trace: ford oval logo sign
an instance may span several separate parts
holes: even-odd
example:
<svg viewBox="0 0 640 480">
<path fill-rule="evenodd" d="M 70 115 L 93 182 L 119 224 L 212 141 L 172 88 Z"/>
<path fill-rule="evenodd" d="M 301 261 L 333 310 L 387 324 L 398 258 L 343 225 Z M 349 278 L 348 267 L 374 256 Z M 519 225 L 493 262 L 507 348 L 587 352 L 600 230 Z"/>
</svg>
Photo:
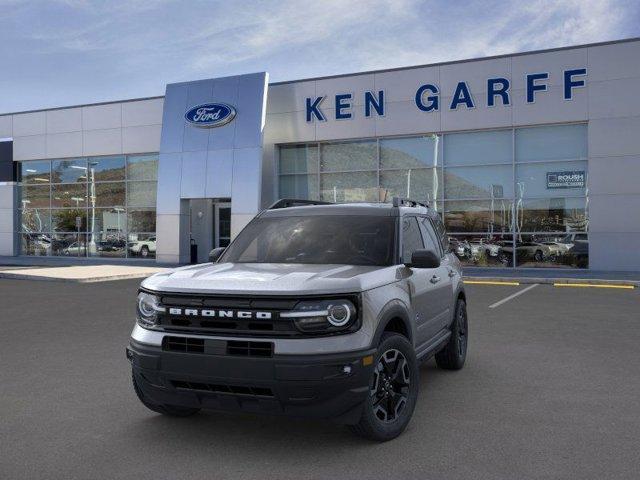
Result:
<svg viewBox="0 0 640 480">
<path fill-rule="evenodd" d="M 189 109 L 185 114 L 185 119 L 194 126 L 211 128 L 225 125 L 232 121 L 236 116 L 236 112 L 235 108 L 227 104 L 221 103 L 210 103 L 195 106 Z"/>
</svg>

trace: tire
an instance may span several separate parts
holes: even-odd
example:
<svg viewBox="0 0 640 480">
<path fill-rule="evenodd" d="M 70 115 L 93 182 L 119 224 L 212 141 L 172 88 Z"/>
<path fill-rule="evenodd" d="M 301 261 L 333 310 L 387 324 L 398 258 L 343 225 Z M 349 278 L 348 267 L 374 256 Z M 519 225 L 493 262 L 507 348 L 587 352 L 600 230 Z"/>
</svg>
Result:
<svg viewBox="0 0 640 480">
<path fill-rule="evenodd" d="M 540 262 L 543 261 L 544 256 L 542 251 L 537 249 L 534 255 L 534 259 L 536 262 Z"/>
<path fill-rule="evenodd" d="M 146 258 L 149 256 L 149 250 L 147 246 L 142 246 L 140 253 L 141 257 Z"/>
<path fill-rule="evenodd" d="M 436 363 L 439 368 L 447 370 L 460 370 L 465 365 L 468 341 L 468 322 L 466 308 L 466 302 L 459 298 L 456 305 L 455 317 L 451 329 L 451 336 L 446 346 L 440 351 L 435 356 Z"/>
<path fill-rule="evenodd" d="M 420 375 L 419 368 L 413 347 L 404 336 L 393 333 L 384 333 L 375 356 L 374 367 L 370 381 L 369 394 L 364 402 L 362 414 L 359 422 L 351 427 L 352 431 L 358 435 L 374 441 L 387 441 L 397 437 L 405 430 L 412 416 L 418 396 Z"/>
<path fill-rule="evenodd" d="M 147 399 L 135 380 L 135 374 L 132 373 L 132 381 L 135 392 L 142 404 L 149 409 L 157 413 L 169 416 L 178 417 L 186 417 L 191 416 L 199 412 L 200 408 L 179 407 L 181 406 L 164 405 L 156 404 Z"/>
</svg>

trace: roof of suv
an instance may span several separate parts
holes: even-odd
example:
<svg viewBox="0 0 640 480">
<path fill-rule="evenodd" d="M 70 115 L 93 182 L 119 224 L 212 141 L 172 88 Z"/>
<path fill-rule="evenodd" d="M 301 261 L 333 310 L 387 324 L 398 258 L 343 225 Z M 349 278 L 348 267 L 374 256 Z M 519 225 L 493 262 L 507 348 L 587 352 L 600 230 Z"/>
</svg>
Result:
<svg viewBox="0 0 640 480">
<path fill-rule="evenodd" d="M 410 212 L 424 214 L 428 214 L 434 211 L 423 206 L 412 206 L 404 205 L 397 207 L 390 203 L 337 203 L 332 204 L 302 205 L 264 210 L 260 216 L 271 217 L 301 216 L 320 215 L 342 215 L 365 216 L 397 216 Z"/>
</svg>

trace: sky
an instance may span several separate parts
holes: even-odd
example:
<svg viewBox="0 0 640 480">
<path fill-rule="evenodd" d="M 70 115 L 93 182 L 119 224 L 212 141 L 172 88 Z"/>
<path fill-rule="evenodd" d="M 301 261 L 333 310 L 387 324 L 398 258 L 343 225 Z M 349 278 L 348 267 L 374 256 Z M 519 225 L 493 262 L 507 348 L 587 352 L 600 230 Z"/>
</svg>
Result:
<svg viewBox="0 0 640 480">
<path fill-rule="evenodd" d="M 283 0 L 267 1 L 245 0 L 208 1 L 200 0 L 132 0 L 128 1 L 48 0 L 40 1 L 0 0 L 0 113 L 163 95 L 167 83 L 262 71 L 268 71 L 272 82 L 462 59 L 636 37 L 640 36 L 640 0 L 487 1 L 439 0 Z"/>
</svg>

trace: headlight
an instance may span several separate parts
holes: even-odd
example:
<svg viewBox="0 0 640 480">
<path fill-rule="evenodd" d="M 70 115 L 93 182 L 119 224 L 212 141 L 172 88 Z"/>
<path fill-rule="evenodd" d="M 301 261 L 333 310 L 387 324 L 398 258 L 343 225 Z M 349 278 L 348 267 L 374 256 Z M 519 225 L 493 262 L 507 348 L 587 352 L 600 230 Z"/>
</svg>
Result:
<svg viewBox="0 0 640 480">
<path fill-rule="evenodd" d="M 164 312 L 165 308 L 160 305 L 160 301 L 157 296 L 144 292 L 139 292 L 137 299 L 137 318 L 139 323 L 143 326 L 151 327 L 157 325 L 158 320 L 157 315 L 160 312 Z"/>
<path fill-rule="evenodd" d="M 294 310 L 280 313 L 280 318 L 292 318 L 296 327 L 300 332 L 308 333 L 334 333 L 357 329 L 358 317 L 356 307 L 352 301 L 345 299 L 338 299 L 334 300 L 304 301 L 297 304 Z"/>
</svg>

